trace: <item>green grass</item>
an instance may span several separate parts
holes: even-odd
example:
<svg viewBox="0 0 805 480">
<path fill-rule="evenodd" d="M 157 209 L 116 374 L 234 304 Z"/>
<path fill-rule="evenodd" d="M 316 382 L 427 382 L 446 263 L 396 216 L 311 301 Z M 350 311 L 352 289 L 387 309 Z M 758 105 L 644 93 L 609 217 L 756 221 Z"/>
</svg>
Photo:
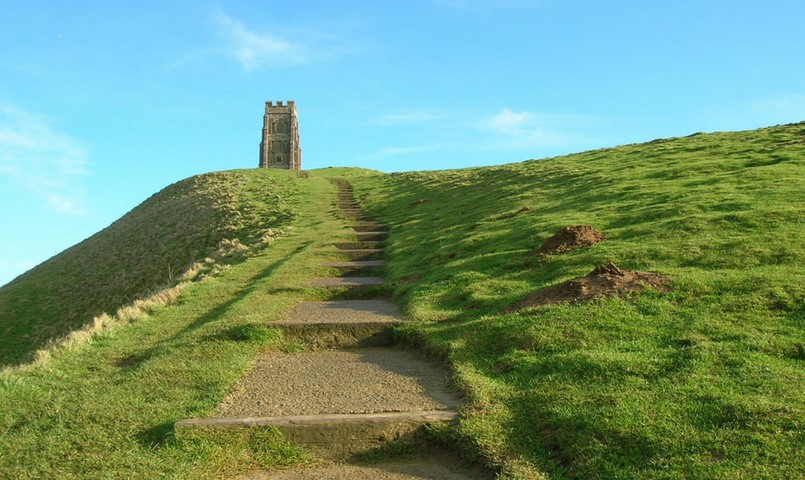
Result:
<svg viewBox="0 0 805 480">
<path fill-rule="evenodd" d="M 324 215 L 334 197 L 334 187 L 324 178 L 301 179 L 291 172 L 254 171 L 216 173 L 229 198 L 253 197 L 238 210 L 259 212 L 238 231 L 256 231 L 252 238 L 257 239 L 262 229 L 286 224 L 288 233 L 263 248 L 252 250 L 226 266 L 189 284 L 174 305 L 153 305 L 141 312 L 124 328 L 97 331 L 86 343 L 55 351 L 47 361 L 27 368 L 7 369 L 0 374 L 0 478 L 221 478 L 261 467 L 311 462 L 307 454 L 286 442 L 278 431 L 247 430 L 213 435 L 198 433 L 176 436 L 173 429 L 175 420 L 208 415 L 261 351 L 285 348 L 280 331 L 266 326 L 299 301 L 322 298 L 324 292 L 302 286 L 313 275 L 326 273 L 320 266 L 333 233 L 342 224 Z M 276 202 L 277 191 L 287 195 L 282 202 Z M 263 192 L 251 188 L 263 185 Z"/>
<path fill-rule="evenodd" d="M 417 322 L 400 334 L 449 360 L 470 397 L 459 429 L 467 448 L 479 451 L 513 476 L 559 478 L 805 478 L 805 326 L 805 123 L 747 132 L 704 134 L 496 167 L 355 177 L 353 184 L 370 211 L 390 224 L 388 278 L 397 284 L 395 297 Z M 505 315 L 501 311 L 529 293 L 589 272 L 610 261 L 623 268 L 656 271 L 674 276 L 671 294 L 651 293 L 578 305 L 548 306 Z M 590 248 L 544 258 L 527 255 L 561 227 L 586 223 L 606 232 L 607 241 Z"/>
<path fill-rule="evenodd" d="M 294 175 L 236 171 L 196 176 L 169 186 L 99 233 L 48 260 L 0 289 L 0 367 L 31 360 L 35 351 L 92 321 L 93 317 L 103 313 L 114 314 L 117 309 L 162 288 L 175 284 L 192 264 L 208 257 L 219 261 L 240 244 L 257 245 L 291 222 L 295 214 L 293 205 L 297 195 Z"/>
<path fill-rule="evenodd" d="M 496 167 L 387 175 L 358 169 L 325 169 L 301 179 L 292 172 L 252 170 L 203 175 L 168 188 L 103 232 L 0 289 L 0 348 L 6 365 L 14 365 L 48 342 L 87 324 L 99 311 L 113 312 L 133 299 L 177 282 L 173 267 L 217 255 L 171 302 L 151 302 L 123 316 L 122 328 L 90 330 L 86 342 L 55 350 L 46 362 L 0 372 L 0 478 L 226 478 L 257 468 L 316 461 L 273 430 L 243 430 L 220 435 L 173 433 L 176 419 L 208 415 L 262 351 L 301 348 L 267 325 L 299 301 L 327 298 L 323 291 L 303 287 L 309 277 L 329 272 L 319 267 L 341 222 L 328 214 L 335 200 L 331 175 L 349 179 L 371 214 L 389 225 L 387 278 L 394 282 L 392 294 L 414 321 L 399 330 L 398 337 L 445 359 L 468 398 L 458 429 L 433 435 L 500 469 L 504 478 L 804 478 L 805 466 L 805 288 L 805 124 L 750 131 L 691 136 Z M 504 309 L 533 291 L 581 275 L 610 260 L 622 268 L 659 271 L 674 276 L 671 293 L 653 292 L 577 305 L 554 305 L 505 314 Z M 542 258 L 527 255 L 562 226 L 586 223 L 606 232 L 608 240 L 590 248 Z M 236 241 L 251 246 L 229 257 L 214 252 Z M 138 280 L 108 285 L 124 272 Z"/>
</svg>

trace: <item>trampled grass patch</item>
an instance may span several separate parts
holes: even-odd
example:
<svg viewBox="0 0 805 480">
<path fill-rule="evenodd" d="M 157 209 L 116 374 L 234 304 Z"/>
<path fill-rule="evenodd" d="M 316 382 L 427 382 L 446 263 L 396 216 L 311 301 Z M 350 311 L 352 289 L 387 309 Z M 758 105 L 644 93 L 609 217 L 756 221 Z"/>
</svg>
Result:
<svg viewBox="0 0 805 480">
<path fill-rule="evenodd" d="M 805 384 L 805 201 L 805 123 L 744 132 L 701 134 L 550 159 L 484 168 L 357 177 L 352 184 L 370 212 L 390 224 L 388 278 L 396 282 L 395 297 L 417 323 L 404 327 L 402 334 L 449 359 L 470 398 L 460 429 L 463 440 L 515 476 L 561 478 L 799 478 L 805 476 L 805 391 L 798 386 Z M 587 273 L 610 262 L 624 268 L 672 275 L 670 293 L 650 292 L 577 304 L 551 305 L 505 314 L 505 309 L 531 293 Z M 590 247 L 542 257 L 528 255 L 563 226 L 589 225 L 606 233 L 606 240 Z"/>
</svg>

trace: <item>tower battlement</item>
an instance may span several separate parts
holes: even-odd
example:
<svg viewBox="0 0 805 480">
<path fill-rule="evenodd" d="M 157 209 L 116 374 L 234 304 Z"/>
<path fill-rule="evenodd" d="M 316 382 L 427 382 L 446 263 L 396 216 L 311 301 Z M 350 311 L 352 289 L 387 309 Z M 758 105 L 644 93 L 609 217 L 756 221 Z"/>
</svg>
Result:
<svg viewBox="0 0 805 480">
<path fill-rule="evenodd" d="M 274 168 L 296 170 L 301 170 L 301 159 L 302 155 L 299 138 L 297 110 L 294 100 L 290 100 L 285 103 L 281 101 L 266 101 L 265 107 L 264 121 L 260 145 L 259 168 Z"/>
</svg>

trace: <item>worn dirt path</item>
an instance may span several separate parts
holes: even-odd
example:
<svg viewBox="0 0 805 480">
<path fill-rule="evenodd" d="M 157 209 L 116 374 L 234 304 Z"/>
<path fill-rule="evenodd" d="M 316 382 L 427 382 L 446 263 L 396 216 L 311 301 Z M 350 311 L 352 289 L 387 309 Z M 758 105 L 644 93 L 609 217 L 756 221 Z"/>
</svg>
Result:
<svg viewBox="0 0 805 480">
<path fill-rule="evenodd" d="M 181 421 L 186 425 L 251 426 L 275 425 L 284 430 L 291 440 L 306 446 L 329 460 L 316 466 L 254 472 L 237 480 L 289 479 L 352 480 L 372 479 L 385 480 L 434 479 L 454 480 L 490 478 L 487 474 L 466 468 L 446 457 L 416 455 L 369 464 L 349 463 L 363 451 L 380 446 L 389 441 L 419 441 L 424 424 L 436 421 L 455 421 L 460 400 L 450 383 L 450 376 L 442 365 L 415 352 L 398 349 L 390 345 L 371 348 L 343 348 L 391 342 L 390 328 L 404 320 L 397 307 L 384 299 L 305 301 L 290 311 L 284 320 L 273 324 L 285 330 L 287 337 L 300 339 L 309 348 L 299 353 L 273 353 L 262 356 L 219 405 L 213 418 Z M 384 285 L 383 278 L 360 276 L 361 269 L 381 267 L 385 227 L 364 218 L 348 184 L 342 180 L 334 216 L 343 219 L 354 230 L 353 240 L 333 243 L 333 254 L 347 259 L 321 263 L 326 267 L 348 268 L 340 277 L 324 277 L 311 280 L 304 286 L 323 289 L 370 288 Z"/>
</svg>

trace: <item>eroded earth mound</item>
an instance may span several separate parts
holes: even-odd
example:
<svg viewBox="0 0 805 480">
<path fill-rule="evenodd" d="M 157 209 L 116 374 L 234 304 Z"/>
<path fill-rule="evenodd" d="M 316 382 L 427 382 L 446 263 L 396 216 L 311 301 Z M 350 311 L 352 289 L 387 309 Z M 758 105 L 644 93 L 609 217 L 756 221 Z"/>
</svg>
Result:
<svg viewBox="0 0 805 480">
<path fill-rule="evenodd" d="M 580 302 L 594 298 L 611 297 L 625 294 L 629 292 L 638 292 L 649 288 L 661 291 L 668 291 L 667 284 L 671 277 L 660 273 L 623 270 L 610 263 L 606 265 L 596 267 L 591 273 L 535 292 L 507 309 L 507 312 L 518 311 L 529 307 L 553 304 Z"/>
<path fill-rule="evenodd" d="M 571 250 L 590 246 L 603 241 L 605 237 L 604 233 L 588 225 L 566 226 L 544 242 L 533 254 L 537 256 L 542 256 L 562 253 Z"/>
</svg>

